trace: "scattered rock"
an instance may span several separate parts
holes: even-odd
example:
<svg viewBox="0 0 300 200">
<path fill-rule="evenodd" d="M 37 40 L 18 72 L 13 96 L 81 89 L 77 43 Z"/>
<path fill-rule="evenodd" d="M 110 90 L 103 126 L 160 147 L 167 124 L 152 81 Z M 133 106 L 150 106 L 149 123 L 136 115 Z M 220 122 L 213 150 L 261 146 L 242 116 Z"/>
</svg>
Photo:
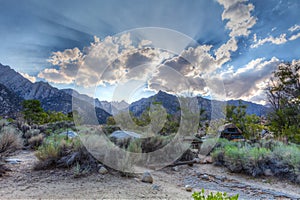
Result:
<svg viewBox="0 0 300 200">
<path fill-rule="evenodd" d="M 8 158 L 4 160 L 6 161 L 5 162 L 9 163 L 10 164 L 18 164 L 22 161 L 19 159 L 12 158 Z"/>
<path fill-rule="evenodd" d="M 272 169 L 267 169 L 265 170 L 264 171 L 264 175 L 267 176 L 273 176 L 274 175 L 272 171 L 270 170 Z"/>
<path fill-rule="evenodd" d="M 174 166 L 173 168 L 172 166 L 172 170 L 177 172 L 178 170 L 179 172 L 179 167 L 178 166 Z"/>
<path fill-rule="evenodd" d="M 98 170 L 98 173 L 103 174 L 107 174 L 108 172 L 108 170 L 103 166 L 99 168 L 101 169 Z"/>
<path fill-rule="evenodd" d="M 150 173 L 151 172 L 144 172 L 142 178 L 142 182 L 149 183 L 153 183 L 153 178 Z"/>
<path fill-rule="evenodd" d="M 186 191 L 191 192 L 192 192 L 193 189 L 191 185 L 186 185 L 185 188 Z"/>
<path fill-rule="evenodd" d="M 160 191 L 161 190 L 161 186 L 159 185 L 154 184 L 152 187 L 153 191 L 154 190 Z"/>
<path fill-rule="evenodd" d="M 297 184 L 300 184 L 300 175 L 298 175 L 295 181 Z"/>
<path fill-rule="evenodd" d="M 200 178 L 206 180 L 210 180 L 208 175 L 206 174 L 202 174 L 204 175 L 200 176 Z"/>
<path fill-rule="evenodd" d="M 213 162 L 212 157 L 210 156 L 208 156 L 204 158 L 200 161 L 200 164 L 212 164 Z"/>
</svg>

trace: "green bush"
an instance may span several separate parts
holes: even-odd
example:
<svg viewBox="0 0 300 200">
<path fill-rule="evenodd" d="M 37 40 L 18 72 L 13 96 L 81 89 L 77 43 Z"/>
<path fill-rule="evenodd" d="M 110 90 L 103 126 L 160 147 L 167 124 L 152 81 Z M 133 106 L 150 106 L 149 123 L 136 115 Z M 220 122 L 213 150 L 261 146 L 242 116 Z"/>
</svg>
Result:
<svg viewBox="0 0 300 200">
<path fill-rule="evenodd" d="M 224 155 L 225 167 L 226 165 L 228 169 L 233 172 L 238 172 L 242 171 L 242 161 L 246 158 L 245 149 L 241 149 L 235 146 L 226 146 L 225 149 Z"/>
<path fill-rule="evenodd" d="M 300 146 L 295 144 L 289 144 L 287 145 L 281 142 L 272 140 L 269 141 L 263 140 L 256 143 L 246 142 L 233 142 L 220 140 L 211 154 L 214 164 L 219 165 L 223 165 L 233 172 L 242 172 L 253 176 L 257 176 L 264 175 L 266 170 L 270 170 L 276 176 L 287 178 L 293 182 L 297 182 L 297 176 L 300 175 Z"/>
<path fill-rule="evenodd" d="M 281 160 L 286 164 L 287 164 L 292 167 L 294 171 L 297 175 L 300 174 L 300 149 L 299 145 L 292 144 L 288 145 L 281 144 L 281 145 L 275 147 L 272 154 L 273 158 Z"/>
<path fill-rule="evenodd" d="M 228 196 L 226 192 L 222 193 L 223 192 L 211 193 L 213 192 L 209 193 L 211 194 L 205 195 L 205 192 L 203 188 L 201 191 L 202 192 L 194 192 L 192 195 L 192 196 L 194 199 L 195 200 L 238 200 L 239 195 L 238 194 L 233 196 Z"/>
<path fill-rule="evenodd" d="M 131 140 L 127 148 L 127 151 L 135 153 L 142 153 L 141 140 L 139 139 L 134 139 L 136 140 Z"/>
<path fill-rule="evenodd" d="M 74 151 L 78 150 L 81 146 L 80 140 L 76 138 L 72 139 L 68 139 L 64 136 L 57 135 L 53 135 L 45 139 L 41 146 L 37 149 L 36 154 L 37 158 L 42 161 L 49 160 L 47 159 L 56 160 L 62 156 L 65 152 L 65 151 L 69 151 L 73 150 Z"/>
</svg>

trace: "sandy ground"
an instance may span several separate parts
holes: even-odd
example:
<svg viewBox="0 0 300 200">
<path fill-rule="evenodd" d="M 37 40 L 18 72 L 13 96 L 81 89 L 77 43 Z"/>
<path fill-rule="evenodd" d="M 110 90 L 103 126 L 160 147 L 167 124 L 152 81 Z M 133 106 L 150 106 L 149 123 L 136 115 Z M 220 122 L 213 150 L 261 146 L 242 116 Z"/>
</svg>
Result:
<svg viewBox="0 0 300 200">
<path fill-rule="evenodd" d="M 154 180 L 153 184 L 140 182 L 141 174 L 134 178 L 128 178 L 120 176 L 117 172 L 110 170 L 108 174 L 102 175 L 97 173 L 74 179 L 72 170 L 55 170 L 33 171 L 32 168 L 36 159 L 32 151 L 22 151 L 12 157 L 22 160 L 17 164 L 7 164 L 13 170 L 0 178 L 0 199 L 100 199 L 191 199 L 192 192 L 187 192 L 184 187 L 188 184 L 192 186 L 194 191 L 200 191 L 202 187 L 209 191 L 224 191 L 230 194 L 240 194 L 240 199 L 300 199 L 300 186 L 275 178 L 253 178 L 248 176 L 237 174 L 231 174 L 226 169 L 209 165 L 179 166 L 177 172 L 170 168 L 166 168 L 162 170 L 152 172 Z"/>
</svg>

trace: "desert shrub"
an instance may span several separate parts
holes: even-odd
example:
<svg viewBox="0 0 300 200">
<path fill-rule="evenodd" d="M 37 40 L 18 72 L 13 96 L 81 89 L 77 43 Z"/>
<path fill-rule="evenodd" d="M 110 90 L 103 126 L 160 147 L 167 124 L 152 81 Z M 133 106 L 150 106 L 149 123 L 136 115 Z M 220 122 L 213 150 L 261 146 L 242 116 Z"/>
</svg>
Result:
<svg viewBox="0 0 300 200">
<path fill-rule="evenodd" d="M 39 134 L 37 135 L 36 135 L 28 139 L 28 146 L 29 144 L 30 148 L 34 148 L 34 149 L 38 147 L 42 144 L 44 137 L 44 135 L 43 134 Z"/>
<path fill-rule="evenodd" d="M 14 127 L 6 126 L 2 128 L 0 132 L 0 157 L 3 157 L 8 155 L 21 148 L 22 148 L 23 141 L 22 141 L 20 132 L 16 129 Z"/>
<path fill-rule="evenodd" d="M 233 196 L 228 196 L 227 193 L 224 192 L 223 194 L 222 192 L 212 193 L 212 192 L 207 195 L 205 195 L 205 192 L 203 188 L 201 191 L 202 192 L 194 192 L 192 195 L 193 199 L 196 200 L 238 200 L 239 195 L 238 194 Z"/>
<path fill-rule="evenodd" d="M 287 145 L 281 142 L 272 140 L 269 141 L 263 140 L 256 143 L 246 142 L 232 142 L 220 140 L 217 145 L 218 147 L 211 153 L 214 164 L 219 165 L 223 165 L 227 167 L 230 171 L 235 172 L 242 172 L 253 176 L 257 176 L 264 175 L 267 169 L 269 170 L 276 176 L 282 177 L 297 182 L 297 178 L 300 174 L 300 146 L 295 144 L 291 144 Z"/>
<path fill-rule="evenodd" d="M 300 173 L 300 150 L 299 146 L 294 144 L 288 145 L 281 144 L 281 145 L 275 147 L 273 151 L 273 158 L 277 160 L 281 160 L 284 164 L 286 164 L 292 169 L 295 174 L 299 175 Z"/>
<path fill-rule="evenodd" d="M 245 153 L 244 149 L 241 149 L 235 146 L 227 146 L 225 147 L 224 156 L 224 163 L 227 168 L 232 172 L 241 172 L 243 168 L 242 167 L 242 160 L 245 159 Z"/>
<path fill-rule="evenodd" d="M 5 119 L 0 119 L 0 130 L 2 126 L 3 127 L 9 125 L 9 121 Z"/>
<path fill-rule="evenodd" d="M 113 125 L 103 125 L 102 129 L 103 131 L 106 135 L 110 135 L 111 134 L 115 131 L 121 130 L 120 127 Z"/>
<path fill-rule="evenodd" d="M 30 138 L 39 134 L 40 132 L 40 130 L 38 129 L 31 129 L 27 131 L 26 132 L 24 135 L 25 138 Z"/>
<path fill-rule="evenodd" d="M 143 152 L 145 153 L 152 152 L 164 147 L 166 145 L 173 139 L 174 135 L 174 134 L 166 136 L 157 135 L 155 136 L 142 139 L 142 144 L 141 144 Z"/>
<path fill-rule="evenodd" d="M 269 149 L 263 148 L 254 147 L 252 148 L 248 149 L 244 152 L 247 152 L 247 155 L 246 155 L 244 160 L 242 160 L 243 165 L 243 169 L 246 173 L 251 175 L 254 176 L 263 175 L 264 173 L 265 167 L 267 162 L 268 162 L 271 152 Z"/>
<path fill-rule="evenodd" d="M 142 153 L 141 140 L 139 139 L 134 139 L 136 140 L 131 140 L 127 148 L 127 151 L 135 153 Z"/>
<path fill-rule="evenodd" d="M 53 135 L 46 138 L 42 144 L 36 152 L 36 155 L 39 160 L 34 169 L 46 169 L 55 167 L 60 168 L 60 167 L 64 168 L 68 168 L 73 166 L 79 164 L 82 170 L 96 170 L 97 168 L 98 162 L 87 150 L 82 144 L 79 138 L 75 138 L 69 139 L 64 136 L 57 135 Z"/>
<path fill-rule="evenodd" d="M 224 165 L 224 150 L 221 148 L 217 148 L 211 153 L 212 159 L 215 165 L 220 166 Z"/>
</svg>

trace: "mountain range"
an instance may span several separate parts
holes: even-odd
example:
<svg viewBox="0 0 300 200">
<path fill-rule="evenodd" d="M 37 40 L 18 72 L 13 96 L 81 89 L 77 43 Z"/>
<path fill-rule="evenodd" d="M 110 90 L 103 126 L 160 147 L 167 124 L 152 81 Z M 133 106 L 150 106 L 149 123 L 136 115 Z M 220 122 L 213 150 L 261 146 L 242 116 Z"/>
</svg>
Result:
<svg viewBox="0 0 300 200">
<path fill-rule="evenodd" d="M 7 66 L 0 64 L 0 116 L 11 116 L 21 110 L 21 103 L 23 100 L 36 99 L 40 101 L 43 108 L 47 111 L 60 111 L 64 113 L 72 112 L 72 99 L 81 105 L 82 110 L 96 113 L 96 116 L 99 123 L 105 123 L 108 117 L 123 110 L 129 109 L 135 116 L 139 116 L 145 110 L 149 108 L 152 103 L 161 103 L 169 114 L 175 114 L 180 112 L 180 104 L 178 99 L 176 96 L 160 91 L 156 94 L 150 97 L 141 99 L 130 104 L 130 105 L 124 101 L 118 102 L 101 101 L 80 93 L 73 89 L 58 89 L 45 82 L 37 82 L 33 83 L 14 70 Z M 233 105 L 237 105 L 239 101 L 238 100 L 222 101 L 211 100 L 200 97 L 197 97 L 198 104 L 200 108 L 206 110 L 207 117 L 222 117 L 218 115 L 222 112 L 221 107 L 227 104 Z M 265 115 L 269 109 L 265 106 L 246 101 L 242 101 L 242 103 L 247 105 L 247 114 L 255 114 L 259 116 Z"/>
</svg>

